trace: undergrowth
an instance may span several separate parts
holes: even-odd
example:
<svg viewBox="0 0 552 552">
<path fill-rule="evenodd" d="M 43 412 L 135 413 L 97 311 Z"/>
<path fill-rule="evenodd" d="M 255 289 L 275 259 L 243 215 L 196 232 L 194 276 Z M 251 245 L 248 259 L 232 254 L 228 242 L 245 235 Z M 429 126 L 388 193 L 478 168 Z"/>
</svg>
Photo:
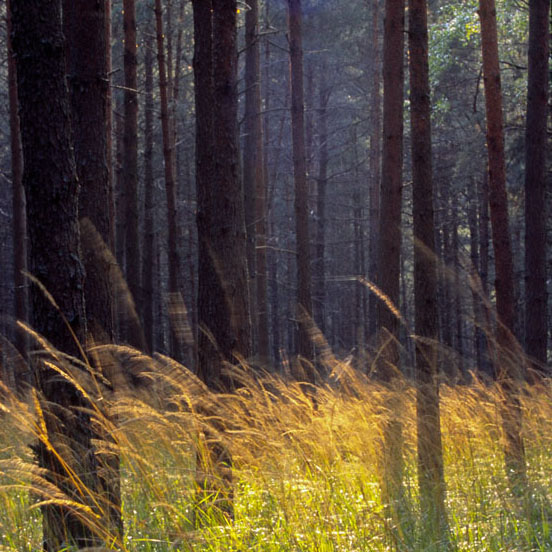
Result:
<svg viewBox="0 0 552 552">
<path fill-rule="evenodd" d="M 552 478 L 552 390 L 549 381 L 524 388 L 522 395 L 529 487 L 523 494 L 512 492 L 503 465 L 499 389 L 474 378 L 469 385 L 441 386 L 441 406 L 449 533 L 442 543 L 430 545 L 423 540 L 424 513 L 419 511 L 416 479 L 415 390 L 405 380 L 392 389 L 379 384 L 348 365 L 334 360 L 335 375 L 313 391 L 273 374 L 256 371 L 247 366 L 232 368 L 234 381 L 239 382 L 235 393 L 213 394 L 185 368 L 164 357 L 147 358 L 125 347 L 98 347 L 94 354 L 124 372 L 129 364 L 140 366 L 141 387 L 121 385 L 117 390 L 103 384 L 101 374 L 85 374 L 65 362 L 61 368 L 67 378 L 83 386 L 91 402 L 91 417 L 109 439 L 95 441 L 96 451 L 117 453 L 120 457 L 124 538 L 107 544 L 124 552 L 207 551 L 375 551 L 394 550 L 525 551 L 552 550 Z M 0 552 L 21 552 L 41 549 L 40 502 L 61 499 L 35 464 L 31 447 L 40 435 L 36 402 L 30 392 L 22 397 L 3 387 L 0 447 Z M 383 430 L 391 415 L 386 409 L 387 404 L 400 404 L 398 416 L 403 428 L 404 479 L 400 519 L 391 515 L 381 499 Z M 213 485 L 213 493 L 198 491 L 198 462 L 214 442 L 225 449 L 232 459 L 233 520 L 219 506 L 228 502 L 215 495 L 223 486 L 220 480 Z M 216 467 L 211 477 L 218 478 Z"/>
</svg>

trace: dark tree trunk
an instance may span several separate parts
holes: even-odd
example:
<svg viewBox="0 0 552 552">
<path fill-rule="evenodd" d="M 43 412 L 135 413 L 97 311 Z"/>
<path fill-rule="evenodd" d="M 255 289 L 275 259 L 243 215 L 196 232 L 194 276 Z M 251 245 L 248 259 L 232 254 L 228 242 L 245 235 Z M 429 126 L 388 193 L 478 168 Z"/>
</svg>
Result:
<svg viewBox="0 0 552 552">
<path fill-rule="evenodd" d="M 525 284 L 526 307 L 525 324 L 525 340 L 526 352 L 534 362 L 533 367 L 540 372 L 545 371 L 547 356 L 547 325 L 546 240 L 546 229 L 547 211 L 545 194 L 546 190 L 546 163 L 547 141 L 549 53 L 550 31 L 549 23 L 550 11 L 550 0 L 536 0 L 529 3 L 529 47 L 528 58 L 529 66 L 525 150 Z"/>
<path fill-rule="evenodd" d="M 106 43 L 110 40 L 105 34 L 105 1 L 91 3 L 85 0 L 65 0 L 63 11 L 64 30 L 66 39 L 66 64 L 71 104 L 72 135 L 77 173 L 80 185 L 79 210 L 83 262 L 86 275 L 84 286 L 88 335 L 88 345 L 113 342 L 113 332 L 111 274 L 112 258 L 107 245 L 111 240 L 112 234 L 110 211 L 109 173 L 107 163 L 107 131 L 106 116 L 107 94 L 109 86 Z M 104 507 L 106 528 L 121 542 L 123 537 L 121 509 L 119 458 L 111 454 L 97 457 L 101 467 L 101 483 L 105 501 Z M 98 438 L 111 439 L 108 435 L 99 434 Z"/>
<path fill-rule="evenodd" d="M 65 0 L 63 10 L 64 30 L 67 43 L 66 47 L 68 80 L 71 103 L 71 118 L 73 143 L 77 172 L 80 184 L 79 207 L 79 218 L 88 220 L 102 239 L 99 244 L 86 231 L 82 231 L 82 247 L 83 261 L 86 273 L 85 294 L 87 317 L 87 327 L 93 342 L 112 341 L 113 335 L 109 262 L 104 251 L 95 249 L 102 241 L 104 249 L 109 242 L 111 234 L 110 224 L 109 187 L 107 160 L 106 96 L 109 85 L 107 72 L 105 22 L 105 2 L 92 3 L 82 0 Z"/>
<path fill-rule="evenodd" d="M 21 145 L 20 126 L 18 111 L 17 82 L 16 67 L 11 42 L 11 4 L 14 0 L 9 0 L 7 4 L 8 83 L 9 91 L 10 129 L 12 188 L 12 201 L 13 217 L 12 221 L 14 242 L 14 276 L 15 298 L 15 319 L 25 323 L 29 323 L 28 285 L 24 273 L 27 269 L 27 239 L 25 193 L 22 180 L 23 176 L 23 162 Z M 22 357 L 26 358 L 29 344 L 27 332 L 21 328 L 16 326 L 15 331 L 15 345 Z M 30 383 L 30 379 L 22 374 L 12 373 L 12 382 L 19 390 L 24 383 Z"/>
<path fill-rule="evenodd" d="M 237 58 L 236 39 L 236 16 L 237 8 L 235 0 L 213 0 L 212 8 L 203 0 L 194 2 L 195 49 L 194 62 L 197 125 L 196 130 L 196 141 L 198 211 L 197 215 L 199 250 L 199 281 L 198 298 L 199 354 L 198 371 L 203 380 L 212 387 L 227 389 L 232 387 L 232 382 L 222 372 L 223 362 L 235 362 L 237 358 L 249 358 L 251 351 L 251 328 L 249 311 L 243 194 L 238 172 L 237 94 L 236 83 Z"/>
<path fill-rule="evenodd" d="M 427 0 L 409 0 L 409 49 L 411 124 L 411 147 L 413 182 L 414 269 L 415 318 L 416 344 L 415 363 L 417 419 L 418 473 L 421 506 L 429 541 L 437 545 L 442 541 L 446 526 L 444 473 L 440 423 L 439 388 L 437 359 L 438 355 L 437 345 L 438 335 L 437 318 L 437 276 L 434 219 L 432 172 L 432 157 L 427 16 Z"/>
<path fill-rule="evenodd" d="M 125 263 L 125 274 L 132 301 L 131 305 L 126 305 L 125 311 L 118 314 L 124 318 L 125 338 L 129 344 L 139 349 L 145 349 L 143 333 L 136 313 L 141 301 L 140 278 L 139 210 L 138 201 L 138 148 L 137 144 L 138 136 L 137 63 L 137 46 L 135 0 L 123 0 L 124 17 L 123 21 L 124 33 L 124 120 L 122 177 L 124 190 L 125 214 L 125 243 L 124 247 Z"/>
<path fill-rule="evenodd" d="M 183 361 L 182 346 L 182 338 L 181 333 L 184 328 L 182 302 L 179 286 L 179 279 L 180 261 L 177 241 L 179 234 L 177 219 L 176 186 L 174 148 L 174 134 L 171 126 L 167 77 L 167 69 L 165 61 L 163 24 L 161 0 L 155 0 L 156 31 L 157 41 L 157 52 L 161 109 L 161 118 L 163 141 L 164 166 L 166 197 L 167 201 L 168 263 L 169 280 L 168 285 L 170 321 L 171 325 L 171 354 L 179 361 Z"/>
<path fill-rule="evenodd" d="M 22 144 L 24 161 L 23 181 L 27 196 L 27 215 L 30 244 L 30 271 L 57 302 L 57 310 L 39 286 L 32 285 L 33 328 L 61 352 L 80 357 L 79 343 L 85 343 L 86 325 L 84 305 L 84 271 L 80 260 L 78 212 L 78 183 L 70 136 L 70 107 L 65 78 L 65 47 L 62 29 L 61 0 L 47 2 L 13 2 L 13 48 L 16 56 Z M 64 369 L 71 370 L 67 363 L 44 353 L 36 359 L 35 377 L 43 398 L 42 405 L 50 447 L 44 434 L 36 448 L 40 466 L 46 469 L 51 482 L 72 500 L 81 502 L 81 497 L 71 481 L 77 476 L 94 494 L 98 489 L 89 416 L 83 411 L 86 402 L 75 386 L 63 380 L 43 363 L 45 358 Z M 58 504 L 43 505 L 44 549 L 53 551 L 73 543 L 80 547 L 97 545 L 97 540 L 83 518 L 69 507 Z M 64 455 L 64 465 L 51 450 L 51 445 Z"/>
<path fill-rule="evenodd" d="M 496 338 L 498 353 L 496 372 L 504 387 L 507 399 L 502 412 L 505 443 L 505 460 L 507 472 L 515 485 L 525 485 L 526 471 L 524 446 L 521 431 L 521 410 L 516 388 L 523 376 L 516 353 L 518 348 L 513 332 L 515 325 L 513 272 L 513 262 L 509 226 L 506 184 L 501 84 L 498 51 L 495 0 L 479 0 L 479 6 L 486 109 L 489 182 L 489 197 L 492 237 L 495 259 L 495 282 L 497 317 L 498 317 Z"/>
<path fill-rule="evenodd" d="M 391 383 L 399 371 L 399 321 L 397 309 L 400 303 L 400 269 L 403 144 L 404 56 L 404 0 L 386 0 L 383 47 L 383 143 L 379 239 L 378 266 L 386 266 L 386 271 L 379 271 L 378 286 L 387 299 L 378 298 L 377 315 L 379 336 L 378 351 L 382 359 L 377 368 L 377 375 L 383 382 Z M 397 510 L 400 506 L 402 495 L 402 427 L 400 422 L 392 417 L 386 425 L 383 440 L 385 470 L 383 488 L 384 501 L 397 522 Z M 399 405 L 389 404 L 390 413 L 394 411 Z"/>
<path fill-rule="evenodd" d="M 296 314 L 298 322 L 297 348 L 302 374 L 296 374 L 310 383 L 314 383 L 314 371 L 312 363 L 314 359 L 313 345 L 308 330 L 312 317 L 309 223 L 308 202 L 308 188 L 306 168 L 303 73 L 302 26 L 302 15 L 301 0 L 288 0 L 288 14 L 291 86 L 291 115 L 293 159 L 295 191 L 296 257 L 297 285 L 297 310 Z"/>
<path fill-rule="evenodd" d="M 144 226 L 143 243 L 144 247 L 142 269 L 142 318 L 146 344 L 150 352 L 154 352 L 154 266 L 155 262 L 154 253 L 154 244 L 155 240 L 154 227 L 155 222 L 154 197 L 153 154 L 153 119 L 154 113 L 153 90 L 153 43 L 152 34 L 146 35 L 144 71 L 145 69 L 145 89 L 144 112 L 145 119 L 144 140 Z"/>
</svg>

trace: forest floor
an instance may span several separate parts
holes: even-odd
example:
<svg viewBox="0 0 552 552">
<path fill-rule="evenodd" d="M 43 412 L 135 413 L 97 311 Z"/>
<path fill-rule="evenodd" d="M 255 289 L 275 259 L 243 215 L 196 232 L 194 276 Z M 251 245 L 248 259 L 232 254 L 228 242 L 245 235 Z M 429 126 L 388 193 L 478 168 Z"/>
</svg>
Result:
<svg viewBox="0 0 552 552">
<path fill-rule="evenodd" d="M 346 364 L 338 364 L 340 379 L 317 389 L 316 400 L 299 385 L 271 375 L 258 376 L 245 366 L 234 372 L 241 385 L 235 394 L 211 394 L 193 375 L 175 363 L 161 357 L 155 360 L 139 359 L 149 367 L 142 374 L 150 383 L 142 388 L 101 394 L 101 411 L 118 422 L 108 428 L 121 462 L 124 539 L 112 548 L 126 551 L 343 551 L 426 550 L 493 551 L 552 551 L 552 383 L 547 381 L 522 389 L 522 402 L 529 488 L 521 492 L 513 492 L 504 468 L 500 414 L 501 395 L 497 387 L 473 380 L 469 385 L 441 386 L 441 422 L 444 448 L 448 531 L 439 542 L 428 543 L 424 537 L 424 513 L 419 511 L 417 496 L 415 390 L 407 381 L 390 390 L 366 378 Z M 20 400 L 4 388 L 0 448 L 0 552 L 39 551 L 41 542 L 40 501 L 51 500 L 44 475 L 34 467 L 30 444 L 38 438 L 37 403 L 30 396 Z M 227 517 L 228 500 L 222 500 L 216 466 L 212 475 L 214 494 L 197 495 L 197 464 L 215 440 L 232 457 L 233 519 Z M 400 502 L 395 508 L 382 503 L 384 427 L 391 421 L 398 422 L 402 430 L 403 484 Z M 391 393 L 398 408 L 393 413 L 386 409 Z M 96 423 L 108 423 L 97 410 Z M 97 450 L 108 448 L 108 444 L 97 441 Z"/>
</svg>

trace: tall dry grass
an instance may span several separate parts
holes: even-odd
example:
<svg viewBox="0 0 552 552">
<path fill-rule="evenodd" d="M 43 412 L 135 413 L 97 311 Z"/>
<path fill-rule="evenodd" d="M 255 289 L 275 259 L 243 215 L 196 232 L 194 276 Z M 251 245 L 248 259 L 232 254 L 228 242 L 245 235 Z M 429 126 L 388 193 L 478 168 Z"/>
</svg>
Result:
<svg viewBox="0 0 552 552">
<path fill-rule="evenodd" d="M 130 551 L 206 550 L 211 551 L 277 550 L 360 551 L 453 549 L 480 551 L 552 550 L 551 468 L 552 464 L 552 389 L 549 381 L 524 387 L 521 396 L 530 488 L 523 496 L 512 490 L 504 471 L 500 406 L 503 400 L 501 387 L 473 379 L 469 385 L 441 386 L 441 407 L 450 538 L 432 548 L 423 540 L 424 512 L 420 512 L 417 499 L 415 389 L 407 380 L 397 381 L 393 389 L 376 383 L 359 370 L 327 353 L 324 359 L 333 375 L 314 389 L 246 365 L 228 368 L 238 385 L 235 393 L 214 394 L 186 368 L 164 356 L 148 357 L 127 347 L 101 346 L 91 351 L 102 371 L 93 372 L 88 364 L 49 353 L 59 372 L 89 397 L 91 418 L 100 438 L 95 443 L 97 453 L 118 455 L 120 459 L 125 533 L 122 542 L 101 523 L 106 497 L 91 497 L 86 491 L 67 497 L 49 483 L 46 473 L 35 466 L 31 445 L 45 436 L 36 391 L 19 396 L 5 386 L 1 387 L 0 488 L 0 551 L 32 551 L 41 549 L 40 504 L 55 503 L 78 512 L 111 549 Z M 381 497 L 384 468 L 382 448 L 383 430 L 390 417 L 402 423 L 405 470 L 404 493 L 400 524 L 390 517 Z M 232 460 L 234 515 L 231 520 L 225 511 L 226 498 L 221 495 L 227 480 L 217 466 L 211 466 L 207 488 L 198 493 L 198 462 L 208 471 L 212 441 L 228 452 Z M 385 406 L 399 403 L 401 411 L 390 413 Z"/>
</svg>

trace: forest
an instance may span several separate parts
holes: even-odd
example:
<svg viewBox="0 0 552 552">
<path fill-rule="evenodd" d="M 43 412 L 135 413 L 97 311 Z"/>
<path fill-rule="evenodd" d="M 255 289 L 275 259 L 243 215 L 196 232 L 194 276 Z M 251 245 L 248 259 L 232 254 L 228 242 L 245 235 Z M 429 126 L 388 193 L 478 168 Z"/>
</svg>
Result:
<svg viewBox="0 0 552 552">
<path fill-rule="evenodd" d="M 548 213 L 552 190 L 550 99 L 552 16 L 548 0 L 8 0 L 0 5 L 0 353 L 0 552 L 201 551 L 552 551 L 552 216 Z"/>
</svg>

